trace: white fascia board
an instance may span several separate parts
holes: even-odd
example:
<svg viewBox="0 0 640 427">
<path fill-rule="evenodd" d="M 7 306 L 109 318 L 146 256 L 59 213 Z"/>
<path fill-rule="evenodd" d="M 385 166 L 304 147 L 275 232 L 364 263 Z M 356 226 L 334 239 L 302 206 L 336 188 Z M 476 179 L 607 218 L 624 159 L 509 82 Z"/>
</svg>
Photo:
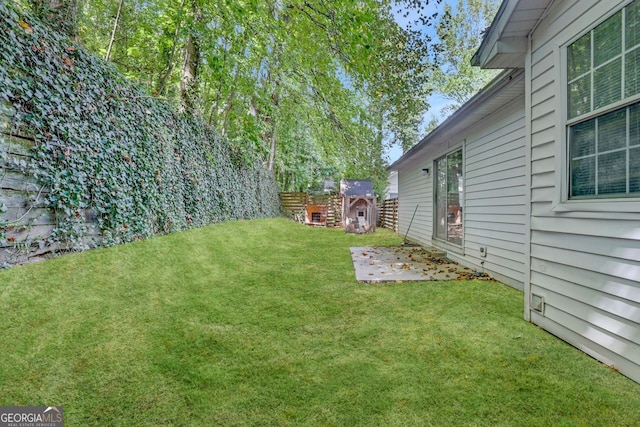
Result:
<svg viewBox="0 0 640 427">
<path fill-rule="evenodd" d="M 487 31 L 483 39 L 479 48 L 472 58 L 472 65 L 484 68 L 489 61 L 494 58 L 498 51 L 497 43 L 505 28 L 519 1 L 520 0 L 503 0 L 493 21 Z"/>
<path fill-rule="evenodd" d="M 495 43 L 492 50 L 486 58 L 482 68 L 490 69 L 523 68 L 525 61 L 525 56 L 527 52 L 527 37 L 507 37 L 499 40 Z"/>
<path fill-rule="evenodd" d="M 433 144 L 442 143 L 446 142 L 446 136 L 454 134 L 465 127 L 473 124 L 465 120 L 473 113 L 474 109 L 485 103 L 491 102 L 495 94 L 523 77 L 523 70 L 519 69 L 514 70 L 505 70 L 497 76 L 473 97 L 454 112 L 437 127 L 431 132 L 425 136 L 422 140 L 412 147 L 391 165 L 387 167 L 388 171 L 398 170 L 402 164 L 408 161 Z"/>
</svg>

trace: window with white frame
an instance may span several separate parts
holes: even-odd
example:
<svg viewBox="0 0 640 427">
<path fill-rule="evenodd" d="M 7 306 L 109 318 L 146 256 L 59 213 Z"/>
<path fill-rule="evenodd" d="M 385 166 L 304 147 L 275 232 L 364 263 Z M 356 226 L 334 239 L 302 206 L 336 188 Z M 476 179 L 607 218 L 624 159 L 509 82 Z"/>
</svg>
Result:
<svg viewBox="0 0 640 427">
<path fill-rule="evenodd" d="M 567 121 L 569 177 L 569 199 L 597 198 L 640 197 L 640 0 L 635 0 L 567 47 Z"/>
</svg>

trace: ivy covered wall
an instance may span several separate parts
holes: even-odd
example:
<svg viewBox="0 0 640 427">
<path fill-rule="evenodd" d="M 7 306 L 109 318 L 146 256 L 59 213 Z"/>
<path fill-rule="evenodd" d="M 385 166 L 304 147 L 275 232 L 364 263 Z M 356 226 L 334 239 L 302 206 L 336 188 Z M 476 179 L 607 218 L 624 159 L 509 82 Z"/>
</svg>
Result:
<svg viewBox="0 0 640 427">
<path fill-rule="evenodd" d="M 278 216 L 280 212 L 278 190 L 272 175 L 267 172 L 261 160 L 250 154 L 239 152 L 195 118 L 180 114 L 170 105 L 145 93 L 127 80 L 114 67 L 89 53 L 78 44 L 52 32 L 33 18 L 0 1 L 0 267 L 55 253 L 113 245 L 226 220 Z"/>
</svg>

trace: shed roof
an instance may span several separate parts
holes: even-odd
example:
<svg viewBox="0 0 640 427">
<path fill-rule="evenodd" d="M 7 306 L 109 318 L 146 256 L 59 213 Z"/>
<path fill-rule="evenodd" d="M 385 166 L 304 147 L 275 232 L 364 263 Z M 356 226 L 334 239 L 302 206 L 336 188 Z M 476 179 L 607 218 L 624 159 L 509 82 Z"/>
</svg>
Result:
<svg viewBox="0 0 640 427">
<path fill-rule="evenodd" d="M 365 195 L 367 196 L 371 196 L 374 194 L 372 182 L 368 180 L 344 179 L 340 179 L 340 195 L 357 196 Z"/>
</svg>

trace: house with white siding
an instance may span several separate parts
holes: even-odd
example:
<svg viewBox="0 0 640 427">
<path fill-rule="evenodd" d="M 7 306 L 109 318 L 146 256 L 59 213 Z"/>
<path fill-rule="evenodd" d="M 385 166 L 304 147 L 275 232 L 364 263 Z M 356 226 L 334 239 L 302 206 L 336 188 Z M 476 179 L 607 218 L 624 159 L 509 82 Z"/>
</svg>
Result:
<svg viewBox="0 0 640 427">
<path fill-rule="evenodd" d="M 399 232 L 412 240 L 446 250 L 450 258 L 490 273 L 503 282 L 524 291 L 524 317 L 640 383 L 640 0 L 504 0 L 473 61 L 476 66 L 506 70 L 426 137 L 388 168 L 398 173 L 399 213 Z"/>
</svg>

